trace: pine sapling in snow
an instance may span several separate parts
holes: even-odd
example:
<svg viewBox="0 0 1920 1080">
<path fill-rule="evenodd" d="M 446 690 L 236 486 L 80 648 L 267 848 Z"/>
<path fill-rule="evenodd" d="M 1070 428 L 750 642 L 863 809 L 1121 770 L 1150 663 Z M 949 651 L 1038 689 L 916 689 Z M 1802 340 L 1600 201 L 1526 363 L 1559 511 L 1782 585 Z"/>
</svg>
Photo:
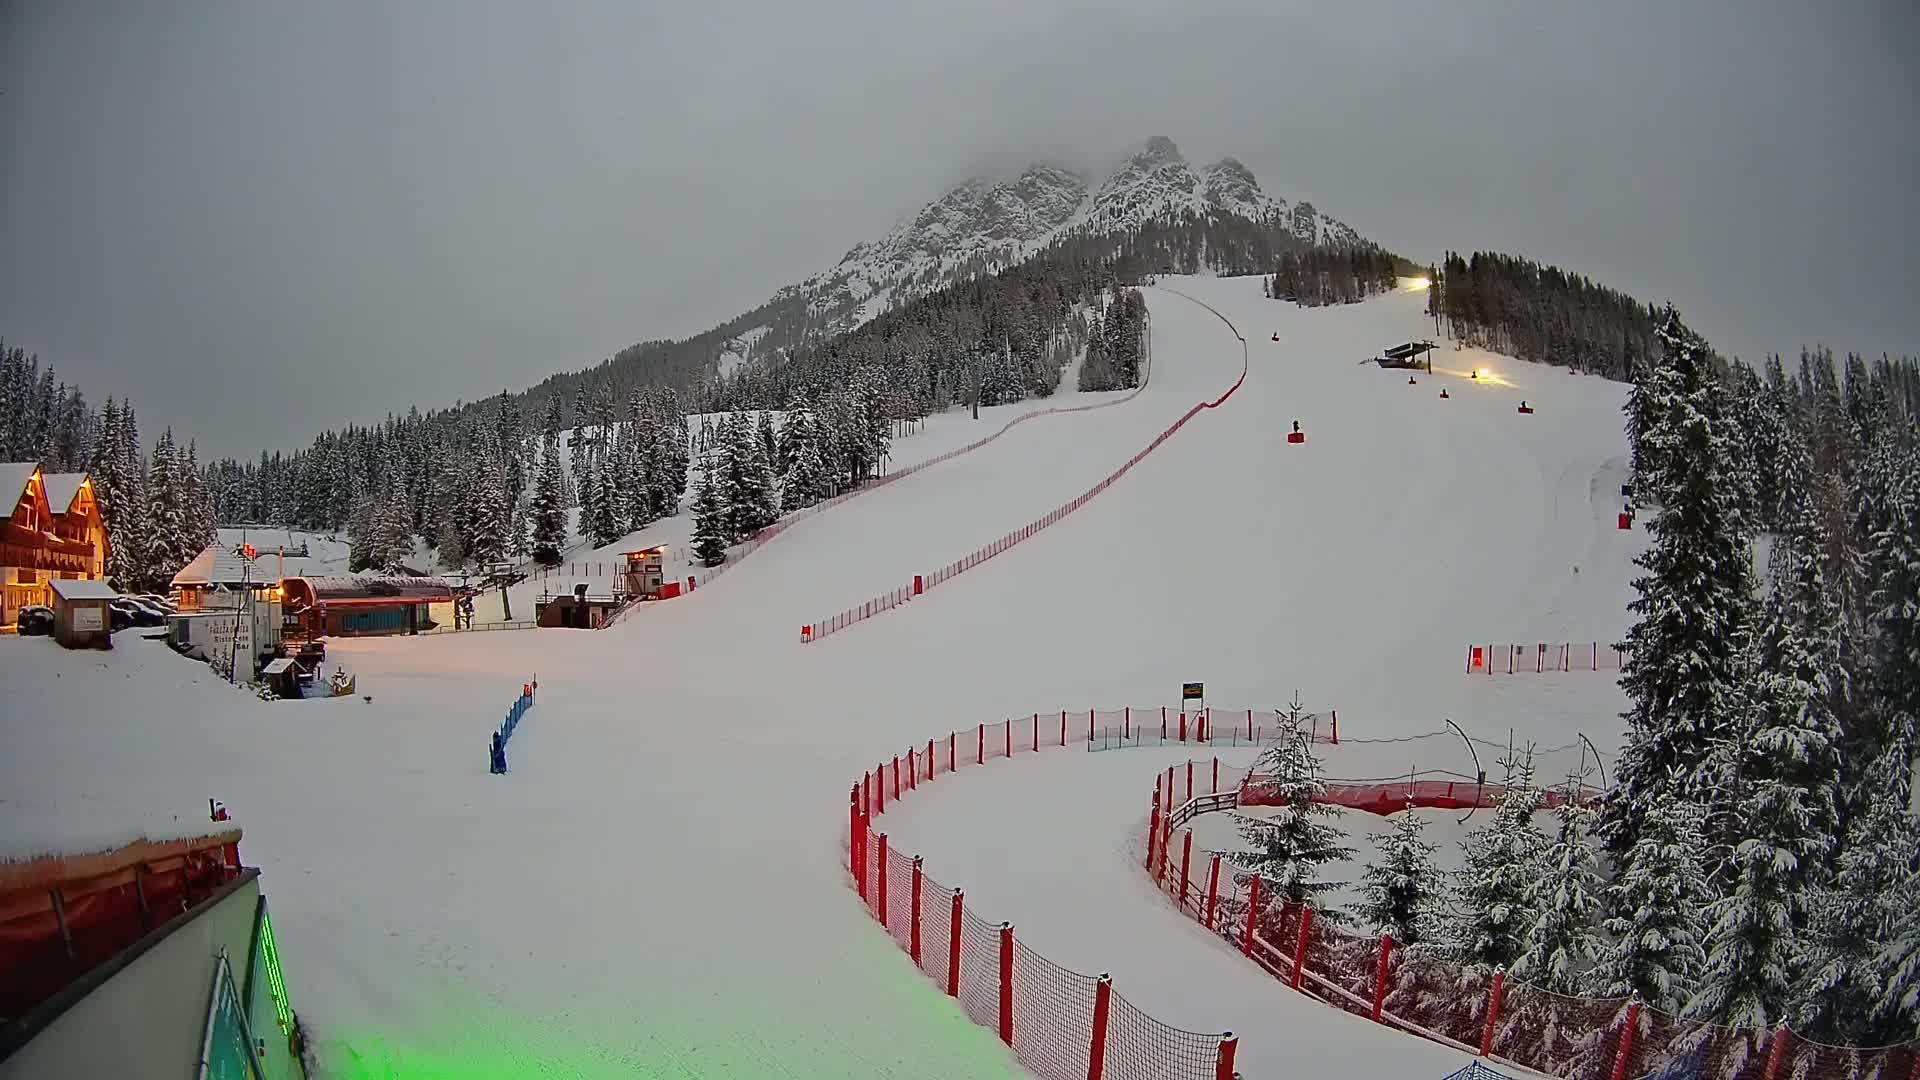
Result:
<svg viewBox="0 0 1920 1080">
<path fill-rule="evenodd" d="M 1361 921 L 1375 930 L 1390 933 L 1396 942 L 1409 946 L 1420 944 L 1429 937 L 1435 888 L 1441 877 L 1433 858 L 1436 847 L 1422 838 L 1427 821 L 1410 806 L 1392 818 L 1392 830 L 1379 846 L 1378 860 L 1365 867 L 1361 900 L 1353 911 Z"/>
<path fill-rule="evenodd" d="M 1648 1007 L 1670 1015 L 1678 1014 L 1692 995 L 1705 965 L 1703 908 L 1712 897 L 1704 868 L 1704 841 L 1699 830 L 1699 807 L 1681 797 L 1682 784 L 1670 780 L 1648 818 L 1624 866 L 1604 897 L 1609 914 L 1602 926 L 1612 942 L 1604 947 L 1585 981 L 1586 993 L 1602 998 L 1625 998 L 1636 994 Z"/>
<path fill-rule="evenodd" d="M 1560 823 L 1559 832 L 1546 856 L 1544 872 L 1527 887 L 1525 903 L 1535 914 L 1522 952 L 1511 970 L 1515 979 L 1563 995 L 1576 995 L 1580 976 L 1593 964 L 1600 946 L 1594 931 L 1599 920 L 1601 885 L 1596 852 L 1591 843 L 1592 811 L 1576 802 L 1577 790 L 1570 784 L 1567 799 L 1555 811 Z"/>
<path fill-rule="evenodd" d="M 1916 851 L 1920 851 L 1920 827 L 1886 791 L 1848 831 L 1833 877 L 1812 898 L 1794 1017 L 1795 1030 L 1812 1039 L 1838 1045 L 1880 1045 L 1914 1039 L 1920 1032 L 1914 1023 L 1899 1024 L 1897 1001 L 1885 991 L 1893 985 L 1886 949 L 1913 920 L 1914 907 L 1900 905 L 1920 899 L 1909 894 Z"/>
<path fill-rule="evenodd" d="M 1314 902 L 1320 893 L 1338 883 L 1318 880 L 1318 867 L 1352 855 L 1352 849 L 1342 844 L 1342 832 L 1330 821 L 1339 817 L 1340 808 L 1317 801 L 1326 792 L 1318 758 L 1311 749 L 1309 732 L 1296 706 L 1292 713 L 1283 717 L 1280 734 L 1255 763 L 1254 772 L 1263 776 L 1261 790 L 1277 802 L 1271 816 L 1240 819 L 1242 835 L 1255 846 L 1247 861 L 1275 890 L 1275 899 L 1301 904 Z"/>
<path fill-rule="evenodd" d="M 1464 865 L 1456 876 L 1458 888 L 1452 900 L 1447 939 L 1449 953 L 1460 964 L 1491 969 L 1510 969 L 1523 952 L 1537 913 L 1529 902 L 1529 888 L 1543 873 L 1548 840 L 1533 823 L 1533 814 L 1545 803 L 1542 793 L 1534 786 L 1531 753 L 1511 753 L 1501 761 L 1506 767 L 1506 783 L 1491 820 L 1463 841 Z"/>
</svg>

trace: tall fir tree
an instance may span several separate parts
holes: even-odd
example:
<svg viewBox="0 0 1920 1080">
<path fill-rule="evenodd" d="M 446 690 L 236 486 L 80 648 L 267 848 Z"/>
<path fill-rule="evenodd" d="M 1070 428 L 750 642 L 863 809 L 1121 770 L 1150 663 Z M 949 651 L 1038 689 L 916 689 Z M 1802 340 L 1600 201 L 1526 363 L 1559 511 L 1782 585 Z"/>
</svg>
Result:
<svg viewBox="0 0 1920 1080">
<path fill-rule="evenodd" d="M 692 509 L 693 523 L 691 542 L 693 552 L 703 565 L 710 567 L 721 565 L 726 559 L 727 535 L 727 512 L 722 502 L 715 475 L 716 470 L 710 459 L 708 466 L 704 468 L 697 486 Z"/>
<path fill-rule="evenodd" d="M 545 441 L 540 470 L 533 491 L 531 511 L 531 536 L 534 560 L 549 566 L 558 564 L 567 539 L 567 512 L 561 500 L 561 464 L 557 438 L 549 433 Z"/>
<path fill-rule="evenodd" d="M 1602 815 L 1600 832 L 1617 859 L 1631 851 L 1651 806 L 1660 801 L 1671 776 L 1693 781 L 1710 755 L 1715 729 L 1738 693 L 1739 658 L 1747 637 L 1752 591 L 1750 541 L 1743 506 L 1746 496 L 1732 461 L 1734 436 L 1710 354 L 1669 304 L 1657 334 L 1664 352 L 1648 383 L 1649 414 L 1639 438 L 1650 458 L 1641 483 L 1660 506 L 1648 527 L 1653 543 L 1635 562 L 1647 572 L 1633 582 L 1639 595 L 1629 606 L 1638 619 L 1627 634 L 1621 683 L 1629 698 L 1628 735 Z"/>
</svg>

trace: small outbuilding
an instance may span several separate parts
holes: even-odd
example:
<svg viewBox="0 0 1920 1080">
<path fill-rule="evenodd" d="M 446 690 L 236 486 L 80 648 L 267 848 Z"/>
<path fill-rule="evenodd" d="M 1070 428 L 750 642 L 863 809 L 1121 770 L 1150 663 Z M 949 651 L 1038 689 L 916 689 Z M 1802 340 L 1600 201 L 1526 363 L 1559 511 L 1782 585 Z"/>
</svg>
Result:
<svg viewBox="0 0 1920 1080">
<path fill-rule="evenodd" d="M 428 610 L 432 604 L 450 604 L 455 596 L 452 584 L 440 578 L 361 575 L 287 577 L 282 583 L 287 624 L 299 626 L 306 641 L 327 636 L 368 636 L 418 633 L 435 627 Z"/>
<path fill-rule="evenodd" d="M 63 646 L 72 649 L 112 647 L 110 602 L 118 597 L 118 593 L 104 582 L 96 579 L 54 579 L 49 583 L 54 603 L 54 639 Z"/>
</svg>

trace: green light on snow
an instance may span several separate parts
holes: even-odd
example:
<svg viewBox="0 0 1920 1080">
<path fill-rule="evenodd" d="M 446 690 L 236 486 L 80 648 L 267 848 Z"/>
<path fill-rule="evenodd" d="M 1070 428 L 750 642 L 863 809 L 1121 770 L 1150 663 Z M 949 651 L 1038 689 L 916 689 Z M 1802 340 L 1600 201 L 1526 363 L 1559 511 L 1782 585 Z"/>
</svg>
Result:
<svg viewBox="0 0 1920 1080">
<path fill-rule="evenodd" d="M 261 915 L 260 935 L 261 949 L 277 1019 L 283 1035 L 289 1035 L 292 1030 L 292 1012 L 278 956 L 270 918 L 263 908 Z"/>
</svg>

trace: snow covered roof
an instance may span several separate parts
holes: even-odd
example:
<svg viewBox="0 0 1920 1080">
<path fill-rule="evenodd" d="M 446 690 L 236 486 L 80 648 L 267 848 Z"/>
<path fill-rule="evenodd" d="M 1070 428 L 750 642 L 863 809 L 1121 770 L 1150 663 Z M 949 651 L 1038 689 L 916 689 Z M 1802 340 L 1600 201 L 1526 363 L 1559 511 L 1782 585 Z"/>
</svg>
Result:
<svg viewBox="0 0 1920 1080">
<path fill-rule="evenodd" d="M 416 576 L 343 575 L 316 575 L 288 579 L 289 592 L 296 596 L 303 592 L 310 592 L 315 602 L 333 602 L 363 600 L 414 600 L 429 601 L 451 599 L 453 584 L 443 578 Z"/>
<path fill-rule="evenodd" d="M 88 474 L 81 472 L 74 473 L 43 474 L 42 481 L 50 507 L 56 513 L 65 513 L 71 506 L 80 488 L 88 480 Z"/>
<path fill-rule="evenodd" d="M 22 495 L 28 480 L 39 467 L 35 462 L 19 462 L 17 463 L 0 463 L 0 500 L 4 500 L 4 513 L 10 514 Z"/>
<path fill-rule="evenodd" d="M 65 579 L 54 579 L 49 584 L 56 595 L 65 600 L 109 600 L 117 598 L 119 594 L 102 580 L 92 579 L 83 580 Z"/>
<path fill-rule="evenodd" d="M 221 540 L 205 548 L 173 577 L 172 587 L 193 587 L 213 585 L 272 585 L 285 577 L 298 576 L 310 560 L 297 556 L 280 556 L 270 551 L 258 550 L 258 557 L 251 561 Z"/>
</svg>

